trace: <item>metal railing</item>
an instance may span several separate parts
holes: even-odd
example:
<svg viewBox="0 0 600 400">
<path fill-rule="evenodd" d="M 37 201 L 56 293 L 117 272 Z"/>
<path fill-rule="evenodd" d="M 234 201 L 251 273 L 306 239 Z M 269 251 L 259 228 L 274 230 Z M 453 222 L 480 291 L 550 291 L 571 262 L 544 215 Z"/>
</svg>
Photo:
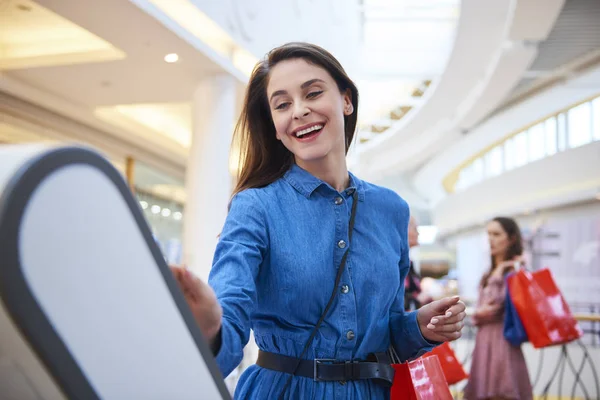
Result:
<svg viewBox="0 0 600 400">
<path fill-rule="evenodd" d="M 557 389 L 553 394 L 560 399 L 567 398 L 562 395 L 570 395 L 570 399 L 576 398 L 577 388 L 586 400 L 600 400 L 600 381 L 596 364 L 599 360 L 594 360 L 590 353 L 592 351 L 600 353 L 600 304 L 569 304 L 574 316 L 578 321 L 584 333 L 583 337 L 573 343 L 537 350 L 537 364 L 532 374 L 532 384 L 534 392 L 538 394 L 538 398 L 547 399 L 553 387 Z M 473 354 L 477 329 L 469 318 L 467 318 L 461 339 L 452 343 L 457 354 L 461 355 L 461 363 L 466 367 L 470 365 Z M 543 373 L 545 369 L 549 368 L 547 356 L 548 352 L 555 352 L 559 350 L 558 358 L 554 357 L 556 361 L 551 373 L 545 379 Z M 572 385 L 565 384 L 569 374 L 573 374 L 569 380 Z M 575 359 L 574 354 L 580 352 L 579 360 Z M 581 376 L 586 376 L 591 379 L 584 380 Z"/>
</svg>

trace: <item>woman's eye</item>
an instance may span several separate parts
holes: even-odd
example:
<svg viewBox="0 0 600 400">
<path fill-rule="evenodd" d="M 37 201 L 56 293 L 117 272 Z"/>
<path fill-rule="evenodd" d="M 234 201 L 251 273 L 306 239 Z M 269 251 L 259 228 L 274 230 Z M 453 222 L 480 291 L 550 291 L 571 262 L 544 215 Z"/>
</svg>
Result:
<svg viewBox="0 0 600 400">
<path fill-rule="evenodd" d="M 286 108 L 290 104 L 288 103 L 282 103 L 278 105 L 274 108 L 277 110 L 282 110 Z"/>
<path fill-rule="evenodd" d="M 307 98 L 314 98 L 318 96 L 322 93 L 324 92 L 322 91 L 314 91 L 316 92 L 312 92 L 307 95 Z"/>
</svg>

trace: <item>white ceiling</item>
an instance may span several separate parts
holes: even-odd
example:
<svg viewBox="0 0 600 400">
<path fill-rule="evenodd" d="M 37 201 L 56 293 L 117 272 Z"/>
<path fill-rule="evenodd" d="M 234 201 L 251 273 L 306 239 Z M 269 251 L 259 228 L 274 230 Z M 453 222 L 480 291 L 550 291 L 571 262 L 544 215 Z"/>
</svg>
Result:
<svg viewBox="0 0 600 400">
<path fill-rule="evenodd" d="M 452 49 L 460 12 L 460 0 L 433 0 L 425 2 L 421 0 L 364 0 L 361 6 L 362 32 L 362 43 L 359 60 L 359 68 L 356 81 L 361 95 L 360 116 L 359 124 L 364 130 L 358 134 L 363 140 L 372 137 L 367 131 L 369 125 L 381 122 L 385 125 L 391 111 L 399 106 L 414 104 L 412 93 L 424 80 L 437 80 L 442 75 Z"/>
<path fill-rule="evenodd" d="M 563 8 L 547 38 L 539 43 L 539 50 L 537 56 L 523 76 L 519 83 L 499 109 L 507 107 L 524 98 L 530 93 L 555 83 L 560 80 L 568 79 L 579 66 L 584 66 L 595 60 L 600 60 L 600 1 L 580 0 L 566 0 Z"/>
<path fill-rule="evenodd" d="M 24 119 L 24 124 L 37 122 L 42 132 L 46 113 L 50 112 L 84 124 L 83 132 L 103 133 L 123 150 L 112 154 L 108 146 L 106 155 L 118 161 L 123 153 L 134 155 L 145 165 L 167 170 L 180 182 L 185 170 L 185 163 L 191 132 L 190 104 L 193 92 L 201 80 L 208 76 L 225 72 L 221 66 L 131 2 L 122 0 L 72 0 L 1 0 L 0 5 L 0 48 L 6 50 L 0 54 L 0 92 L 16 100 L 0 105 L 0 115 L 4 113 Z M 0 139 L 15 141 L 18 133 L 25 141 L 40 134 L 34 129 L 26 130 L 14 125 L 3 125 Z M 69 123 L 56 122 L 52 128 L 63 139 L 68 139 L 75 126 Z M 166 64 L 164 55 L 177 52 L 180 61 Z M 29 103 L 28 112 L 19 112 L 16 99 Z M 106 140 L 90 136 L 90 143 L 97 144 Z M 86 140 L 79 135 L 75 135 L 78 142 Z"/>
<path fill-rule="evenodd" d="M 563 4 L 563 0 L 499 0 L 489 4 L 476 0 L 365 0 L 361 3 L 363 39 L 352 54 L 360 61 L 350 69 L 361 91 L 361 118 L 364 123 L 388 117 L 394 107 L 409 104 L 415 107 L 377 138 L 352 149 L 358 156 L 353 167 L 364 179 L 385 181 L 391 187 L 396 180 L 399 192 L 425 206 L 428 200 L 425 191 L 414 190 L 413 172 L 441 154 L 466 131 L 475 127 L 496 108 L 534 62 L 545 66 L 532 43 L 542 43 L 546 39 Z M 164 0 L 0 0 L 0 45 L 18 49 L 20 39 L 46 43 L 51 57 L 25 60 L 30 64 L 0 68 L 0 91 L 43 109 L 34 119 L 34 108 L 28 109 L 32 120 L 43 120 L 46 111 L 69 118 L 90 128 L 81 131 L 103 133 L 121 148 L 139 156 L 139 161 L 144 165 L 169 171 L 173 182 L 155 177 L 157 185 L 182 184 L 190 132 L 189 109 L 193 91 L 202 79 L 216 73 L 231 73 L 212 52 L 199 49 L 173 21 L 159 16 L 158 4 L 168 8 L 169 2 Z M 230 34 L 237 29 L 237 39 L 243 36 L 243 23 L 233 27 L 230 16 L 218 19 L 208 11 L 234 12 L 236 2 L 220 3 L 210 0 L 176 1 L 198 4 Z M 48 37 L 47 31 L 56 30 L 61 18 L 80 39 L 76 42 L 87 45 L 77 49 L 77 59 L 65 57 L 59 50 L 69 42 L 68 36 Z M 254 21 L 260 39 L 271 34 L 261 15 L 253 14 L 249 3 L 245 3 L 242 17 Z M 416 99 L 410 94 L 420 81 L 433 80 L 424 97 Z M 310 26 L 310 14 L 300 7 L 291 11 Z M 162 58 L 169 53 L 178 53 L 180 62 L 170 64 Z M 332 0 L 318 5 L 325 10 L 342 4 Z M 0 115 L 11 111 L 0 103 Z M 345 36 L 341 33 L 332 43 L 342 42 Z M 3 126 L 6 132 L 24 132 Z M 338 20 L 334 27 L 348 28 Z M 313 2 L 293 1 L 296 6 Z M 350 53 L 342 49 L 343 60 Z M 261 47 L 253 40 L 253 50 Z M 567 5 L 583 1 L 568 0 Z M 249 32 L 248 43 L 254 39 Z"/>
<path fill-rule="evenodd" d="M 563 0 L 532 0 L 524 1 L 500 0 L 492 2 L 482 2 L 478 0 L 463 0 L 461 4 L 460 19 L 451 55 L 442 75 L 426 92 L 421 104 L 413 109 L 403 118 L 393 124 L 390 129 L 371 141 L 357 145 L 355 167 L 364 178 L 377 182 L 398 180 L 402 187 L 413 186 L 414 172 L 426 165 L 434 157 L 445 152 L 450 146 L 494 111 L 518 82 L 537 54 L 537 48 L 529 43 L 537 43 L 548 36 L 563 4 Z M 426 193 L 415 188 L 416 193 L 413 197 L 423 196 L 426 201 L 430 200 Z"/>
<path fill-rule="evenodd" d="M 104 0 L 100 2 L 91 0 L 66 1 L 54 0 L 38 0 L 37 3 L 110 43 L 125 53 L 127 58 L 121 60 L 71 65 L 20 69 L 6 72 L 7 77 L 19 80 L 51 93 L 59 94 L 70 101 L 92 107 L 120 104 L 172 102 L 190 101 L 195 86 L 207 74 L 221 72 L 220 68 L 191 46 L 164 27 L 157 21 L 127 1 L 117 0 Z M 169 53 L 178 53 L 181 61 L 173 64 L 164 63 L 163 57 Z M 19 11 L 25 15 L 29 12 Z"/>
</svg>

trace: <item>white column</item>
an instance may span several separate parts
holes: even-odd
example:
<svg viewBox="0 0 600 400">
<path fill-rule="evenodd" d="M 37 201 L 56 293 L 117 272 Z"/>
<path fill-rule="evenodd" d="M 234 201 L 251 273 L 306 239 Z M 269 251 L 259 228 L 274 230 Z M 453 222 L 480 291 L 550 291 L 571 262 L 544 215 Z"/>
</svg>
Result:
<svg viewBox="0 0 600 400">
<path fill-rule="evenodd" d="M 194 91 L 192 108 L 193 134 L 186 174 L 186 188 L 187 198 L 184 216 L 183 259 L 185 264 L 202 279 L 206 280 L 210 270 L 216 244 L 227 213 L 227 207 L 232 188 L 229 167 L 229 154 L 235 117 L 236 97 L 236 80 L 229 75 L 218 75 L 205 78 Z"/>
</svg>

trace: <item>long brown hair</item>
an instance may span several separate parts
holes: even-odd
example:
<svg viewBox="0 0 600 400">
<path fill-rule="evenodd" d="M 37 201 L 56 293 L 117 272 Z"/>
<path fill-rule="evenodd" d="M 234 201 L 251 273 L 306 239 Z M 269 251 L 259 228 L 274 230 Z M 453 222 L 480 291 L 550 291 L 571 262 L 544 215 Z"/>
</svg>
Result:
<svg viewBox="0 0 600 400">
<path fill-rule="evenodd" d="M 504 231 L 507 235 L 510 241 L 510 244 L 506 251 L 503 261 L 511 260 L 523 254 L 523 247 L 521 231 L 517 223 L 514 219 L 506 217 L 496 217 L 490 221 L 499 223 Z M 490 269 L 483 277 L 481 281 L 481 286 L 485 287 L 489 278 L 496 267 L 496 259 L 492 254 L 491 259 L 491 265 Z M 503 272 L 507 273 L 508 271 Z"/>
<path fill-rule="evenodd" d="M 233 142 L 239 146 L 239 158 L 241 167 L 238 172 L 238 180 L 232 195 L 249 188 L 257 188 L 266 186 L 283 176 L 295 161 L 293 155 L 276 137 L 276 131 L 273 123 L 267 95 L 267 86 L 271 69 L 281 61 L 292 59 L 302 59 L 311 64 L 321 67 L 327 71 L 335 81 L 341 93 L 349 91 L 354 109 L 353 113 L 344 117 L 345 125 L 346 153 L 353 139 L 357 121 L 358 105 L 358 90 L 337 59 L 323 48 L 309 43 L 294 42 L 283 45 L 272 50 L 255 67 L 250 77 L 246 93 L 242 112 L 235 129 Z"/>
</svg>

